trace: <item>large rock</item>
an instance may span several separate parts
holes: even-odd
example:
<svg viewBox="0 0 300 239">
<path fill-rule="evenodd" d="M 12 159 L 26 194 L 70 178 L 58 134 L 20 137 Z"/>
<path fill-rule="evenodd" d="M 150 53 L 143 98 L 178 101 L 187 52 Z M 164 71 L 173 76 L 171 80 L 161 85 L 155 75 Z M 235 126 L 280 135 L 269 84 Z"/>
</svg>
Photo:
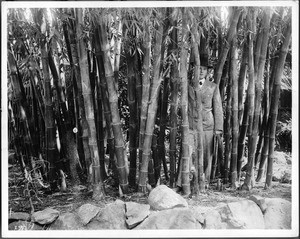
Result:
<svg viewBox="0 0 300 239">
<path fill-rule="evenodd" d="M 8 225 L 8 229 L 11 230 L 15 230 L 19 231 L 24 230 L 43 230 L 43 227 L 32 222 L 22 221 L 17 221 L 13 222 Z"/>
<path fill-rule="evenodd" d="M 216 210 L 211 210 L 205 213 L 204 228 L 207 229 L 225 229 L 226 227 L 226 225 L 222 223 L 222 221 L 220 213 Z"/>
<path fill-rule="evenodd" d="M 34 212 L 31 217 L 31 221 L 34 222 L 36 222 L 43 225 L 45 224 L 49 224 L 56 220 L 59 215 L 59 211 L 56 210 L 51 208 L 47 208 L 41 211 L 35 212 Z"/>
<path fill-rule="evenodd" d="M 280 198 L 267 198 L 265 199 L 267 206 L 267 208 L 264 214 L 265 226 L 266 229 L 291 229 L 291 202 L 288 201 Z"/>
<path fill-rule="evenodd" d="M 178 207 L 187 207 L 188 205 L 185 199 L 181 196 L 165 185 L 159 185 L 151 191 L 148 198 L 148 202 L 152 209 L 157 210 L 164 210 L 173 208 Z"/>
<path fill-rule="evenodd" d="M 150 205 L 136 203 L 134 202 L 126 202 L 125 207 L 126 205 L 126 223 L 129 229 L 131 229 L 133 228 L 143 221 L 150 213 Z"/>
<path fill-rule="evenodd" d="M 30 221 L 30 215 L 28 213 L 22 212 L 13 212 L 9 214 L 9 221 L 23 220 L 24 221 Z"/>
<path fill-rule="evenodd" d="M 252 201 L 248 200 L 240 200 L 242 201 L 232 202 L 226 205 L 214 208 L 219 213 L 220 217 L 213 211 L 207 212 L 205 218 L 205 228 L 216 229 L 264 229 L 264 218 L 262 212 L 256 203 Z M 221 217 L 221 222 L 219 221 Z"/>
<path fill-rule="evenodd" d="M 280 183 L 291 183 L 292 182 L 292 178 L 290 170 L 286 170 L 285 172 L 284 170 L 284 173 L 280 181 L 282 182 Z"/>
<path fill-rule="evenodd" d="M 260 208 L 263 213 L 264 213 L 267 208 L 267 205 L 264 198 L 258 195 L 251 195 L 249 198 L 249 200 L 251 200 L 255 202 Z"/>
<path fill-rule="evenodd" d="M 83 205 L 77 209 L 77 214 L 80 218 L 83 224 L 85 225 L 89 223 L 92 218 L 93 218 L 99 213 L 100 209 L 100 208 L 91 204 L 85 204 Z"/>
<path fill-rule="evenodd" d="M 51 225 L 49 229 L 52 230 L 80 230 L 84 229 L 83 225 L 80 218 L 77 214 L 68 212 L 68 213 L 61 214 L 56 221 L 52 224 Z"/>
<path fill-rule="evenodd" d="M 187 208 L 173 208 L 175 209 L 170 209 L 166 210 L 153 212 L 139 225 L 134 228 L 139 230 L 144 229 L 201 229 L 202 227 L 201 225 L 196 219 L 193 215 L 192 210 Z"/>
<path fill-rule="evenodd" d="M 96 217 L 94 218 L 86 225 L 89 230 L 110 229 L 127 229 L 127 228 L 125 220 L 125 204 L 124 202 L 120 200 L 116 200 L 115 202 L 110 204 L 106 205 L 106 207 L 100 211 Z"/>
</svg>

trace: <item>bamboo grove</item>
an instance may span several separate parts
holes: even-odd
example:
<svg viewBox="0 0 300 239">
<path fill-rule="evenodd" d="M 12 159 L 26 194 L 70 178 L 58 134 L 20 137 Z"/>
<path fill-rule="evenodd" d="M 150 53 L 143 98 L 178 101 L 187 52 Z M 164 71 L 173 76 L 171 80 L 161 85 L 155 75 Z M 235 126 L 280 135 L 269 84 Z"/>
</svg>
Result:
<svg viewBox="0 0 300 239">
<path fill-rule="evenodd" d="M 35 187 L 48 187 L 50 191 L 75 189 L 82 183 L 93 191 L 93 198 L 98 200 L 104 198 L 107 179 L 111 177 L 122 195 L 131 190 L 146 193 L 148 189 L 162 182 L 174 189 L 179 173 L 182 179 L 183 195 L 202 193 L 205 189 L 203 162 L 203 130 L 201 114 L 201 94 L 197 82 L 199 76 L 200 54 L 207 52 L 214 67 L 214 80 L 219 87 L 223 104 L 224 120 L 224 132 L 217 156 L 213 162 L 213 179 L 218 178 L 231 187 L 249 190 L 259 181 L 265 179 L 266 188 L 271 187 L 274 156 L 275 138 L 281 83 L 284 70 L 292 66 L 286 62 L 287 55 L 291 53 L 291 9 L 287 7 L 228 7 L 227 19 L 221 18 L 221 7 L 204 7 L 200 8 L 175 8 L 87 9 L 79 8 L 61 9 L 10 9 L 8 13 L 8 108 L 9 148 L 14 150 L 24 177 Z M 190 150 L 188 140 L 190 117 L 196 118 L 197 142 L 194 178 L 188 168 Z M 246 177 L 241 186 L 241 170 L 246 157 Z M 195 109 L 189 109 L 189 91 L 193 92 Z M 253 173 L 258 170 L 256 179 Z"/>
</svg>

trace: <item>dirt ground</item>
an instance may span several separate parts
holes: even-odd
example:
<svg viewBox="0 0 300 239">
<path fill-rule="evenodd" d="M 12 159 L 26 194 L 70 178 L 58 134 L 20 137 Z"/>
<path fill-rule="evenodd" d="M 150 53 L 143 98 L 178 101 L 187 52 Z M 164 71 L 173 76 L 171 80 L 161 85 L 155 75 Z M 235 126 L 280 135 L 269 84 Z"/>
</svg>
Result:
<svg viewBox="0 0 300 239">
<path fill-rule="evenodd" d="M 92 199 L 92 191 L 84 187 L 83 187 L 76 191 L 58 192 L 48 195 L 41 190 L 37 190 L 37 193 L 31 192 L 34 211 L 42 210 L 48 207 L 51 207 L 62 212 L 69 212 L 74 210 L 86 203 L 90 203 L 100 207 L 105 207 L 105 205 L 118 199 L 125 201 L 132 201 L 140 203 L 147 203 L 147 196 L 141 196 L 132 191 L 122 197 L 119 197 L 118 189 L 110 185 L 111 183 L 107 182 L 105 187 L 106 193 L 105 199 L 101 201 L 96 201 Z M 236 201 L 247 198 L 251 195 L 259 195 L 265 198 L 282 198 L 291 201 L 291 183 L 272 182 L 272 187 L 268 189 L 264 189 L 264 180 L 261 182 L 255 184 L 251 191 L 239 190 L 234 190 L 226 187 L 221 191 L 216 191 L 216 184 L 211 184 L 208 189 L 197 197 L 193 196 L 186 199 L 190 207 L 198 207 L 198 206 L 210 208 L 222 203 L 226 203 Z M 9 211 L 18 212 L 30 212 L 30 206 L 28 198 L 24 197 L 25 190 L 23 177 L 17 164 L 13 165 L 9 165 Z M 278 173 L 280 169 L 282 173 L 291 170 L 291 164 L 285 163 L 284 159 L 277 159 L 274 165 L 274 170 Z M 279 156 L 280 157 L 284 157 L 287 155 Z"/>
</svg>

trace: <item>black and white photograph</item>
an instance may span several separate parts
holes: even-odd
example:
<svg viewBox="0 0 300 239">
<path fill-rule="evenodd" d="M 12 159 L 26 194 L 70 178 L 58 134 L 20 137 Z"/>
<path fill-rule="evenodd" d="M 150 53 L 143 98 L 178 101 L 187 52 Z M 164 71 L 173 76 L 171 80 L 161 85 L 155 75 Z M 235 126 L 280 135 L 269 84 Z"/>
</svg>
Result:
<svg viewBox="0 0 300 239">
<path fill-rule="evenodd" d="M 299 111 L 299 1 L 43 1 L 1 1 L 1 8 L 1 238 L 16 238 L 145 238 L 260 237 L 299 237 Z"/>
</svg>

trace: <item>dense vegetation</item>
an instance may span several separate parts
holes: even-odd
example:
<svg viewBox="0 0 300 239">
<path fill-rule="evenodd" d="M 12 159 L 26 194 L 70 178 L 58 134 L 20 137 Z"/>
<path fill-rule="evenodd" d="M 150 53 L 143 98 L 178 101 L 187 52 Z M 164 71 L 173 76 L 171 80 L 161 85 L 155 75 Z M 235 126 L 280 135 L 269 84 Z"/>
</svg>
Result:
<svg viewBox="0 0 300 239">
<path fill-rule="evenodd" d="M 266 187 L 271 187 L 275 142 L 280 143 L 280 135 L 285 134 L 289 137 L 290 113 L 282 123 L 277 120 L 281 88 L 291 91 L 291 7 L 229 7 L 227 19 L 221 18 L 221 7 L 197 8 L 77 9 L 10 9 L 8 13 L 8 107 L 9 149 L 14 151 L 29 189 L 45 188 L 53 192 L 59 189 L 63 191 L 84 184 L 93 189 L 93 198 L 101 200 L 105 194 L 105 182 L 108 177 L 113 179 L 121 194 L 126 194 L 130 188 L 144 193 L 162 180 L 171 187 L 175 187 L 177 174 L 182 174 L 183 194 L 200 193 L 205 190 L 203 172 L 202 124 L 196 111 L 187 109 L 191 94 L 198 108 L 202 106 L 196 80 L 199 73 L 199 54 L 207 53 L 214 68 L 214 80 L 219 86 L 223 102 L 224 120 L 224 137 L 219 144 L 218 157 L 214 157 L 214 178 L 218 178 L 235 189 L 240 181 L 243 161 L 247 156 L 246 176 L 241 189 L 250 190 L 255 183 L 254 172 L 258 168 L 257 182 L 262 179 L 266 168 Z M 198 131 L 197 140 L 196 171 L 193 178 L 188 171 L 188 138 L 189 117 L 196 117 L 198 124 L 193 126 Z M 182 170 L 178 170 L 182 159 Z"/>
</svg>

